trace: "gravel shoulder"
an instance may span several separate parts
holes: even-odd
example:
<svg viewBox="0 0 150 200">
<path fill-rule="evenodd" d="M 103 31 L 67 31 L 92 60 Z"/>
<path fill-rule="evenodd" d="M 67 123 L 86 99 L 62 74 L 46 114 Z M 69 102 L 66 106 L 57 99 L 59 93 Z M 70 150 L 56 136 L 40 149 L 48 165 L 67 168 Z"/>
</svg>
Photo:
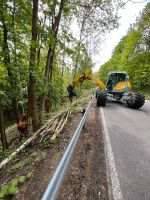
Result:
<svg viewBox="0 0 150 200">
<path fill-rule="evenodd" d="M 97 200 L 99 199 L 104 200 L 108 200 L 108 191 L 107 180 L 106 165 L 104 147 L 104 143 L 103 139 L 102 128 L 99 110 L 96 106 L 95 100 L 93 101 L 89 112 L 88 118 L 86 122 L 85 127 L 81 134 L 79 141 L 76 148 L 67 174 L 65 179 L 60 193 L 57 200 L 81 200 L 79 199 L 86 200 Z"/>
</svg>

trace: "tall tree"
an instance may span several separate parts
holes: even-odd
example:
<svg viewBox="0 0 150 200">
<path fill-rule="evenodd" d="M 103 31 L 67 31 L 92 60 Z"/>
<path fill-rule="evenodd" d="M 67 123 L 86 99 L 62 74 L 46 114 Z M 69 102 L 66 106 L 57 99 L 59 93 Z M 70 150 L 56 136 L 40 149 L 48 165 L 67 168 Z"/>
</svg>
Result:
<svg viewBox="0 0 150 200">
<path fill-rule="evenodd" d="M 102 2 L 104 1 L 91 0 L 87 1 L 81 0 L 80 4 L 79 2 L 77 16 L 79 26 L 80 34 L 79 43 L 83 43 L 88 49 L 88 44 L 90 44 L 92 40 L 91 51 L 95 50 L 94 49 L 94 46 L 97 45 L 97 39 L 102 37 L 104 33 L 105 33 L 117 27 L 118 26 L 117 19 L 118 21 L 117 12 L 117 8 L 121 6 L 121 2 L 120 1 L 116 2 L 112 1 L 108 1 Z M 79 50 L 80 52 L 80 47 Z"/>
<path fill-rule="evenodd" d="M 7 14 L 3 12 L 7 12 L 7 7 L 6 2 L 3 2 L 2 7 L 2 9 L 0 11 L 1 16 L 0 20 L 2 24 L 3 30 L 3 53 L 4 63 L 8 72 L 9 80 L 11 87 L 12 92 L 11 93 L 12 106 L 13 106 L 16 119 L 17 123 L 19 120 L 19 115 L 17 99 L 15 93 L 16 83 L 12 68 L 11 67 L 10 53 L 8 43 L 8 30 L 5 17 L 6 15 Z"/>
<path fill-rule="evenodd" d="M 54 3 L 53 7 L 52 18 L 51 23 L 52 21 L 51 30 L 51 34 L 50 32 L 51 38 L 51 39 L 49 43 L 47 55 L 47 58 L 45 70 L 45 85 L 46 89 L 48 86 L 48 82 L 52 79 L 53 63 L 57 41 L 57 38 L 59 26 L 63 9 L 66 0 L 61 0 L 60 2 L 59 9 L 57 15 L 54 14 L 56 14 L 57 6 L 56 1 L 52 2 Z M 45 106 L 46 98 L 48 94 L 44 93 L 42 97 L 41 106 L 41 110 L 44 111 L 45 111 Z"/>
<path fill-rule="evenodd" d="M 149 90 L 150 86 L 150 80 L 149 76 L 150 72 L 150 44 L 149 40 L 150 36 L 150 29 L 149 31 L 150 23 L 150 3 L 148 3 L 141 14 L 140 15 L 137 19 L 135 24 L 131 26 L 128 32 L 127 33 L 116 46 L 113 52 L 112 58 L 104 64 L 101 67 L 99 71 L 100 78 L 103 77 L 106 79 L 107 73 L 112 70 L 126 70 L 129 75 L 134 87 L 143 90 Z"/>
<path fill-rule="evenodd" d="M 33 0 L 33 4 L 32 21 L 32 37 L 31 41 L 30 56 L 29 73 L 29 79 L 28 94 L 29 108 L 30 114 L 32 118 L 33 131 L 35 131 L 37 130 L 39 125 L 39 121 L 37 109 L 36 100 L 36 57 L 37 41 L 37 37 L 38 27 L 37 29 L 38 21 L 38 10 L 39 0 Z"/>
</svg>

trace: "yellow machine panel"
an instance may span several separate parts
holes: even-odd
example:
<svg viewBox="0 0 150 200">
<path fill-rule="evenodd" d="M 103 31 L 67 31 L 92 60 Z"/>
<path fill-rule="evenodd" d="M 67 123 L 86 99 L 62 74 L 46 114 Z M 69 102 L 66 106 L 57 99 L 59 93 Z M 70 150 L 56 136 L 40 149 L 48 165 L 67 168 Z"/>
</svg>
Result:
<svg viewBox="0 0 150 200">
<path fill-rule="evenodd" d="M 126 88 L 130 88 L 131 90 L 131 85 L 129 81 L 125 82 L 119 82 L 113 89 L 113 90 L 118 91 L 122 90 Z"/>
</svg>

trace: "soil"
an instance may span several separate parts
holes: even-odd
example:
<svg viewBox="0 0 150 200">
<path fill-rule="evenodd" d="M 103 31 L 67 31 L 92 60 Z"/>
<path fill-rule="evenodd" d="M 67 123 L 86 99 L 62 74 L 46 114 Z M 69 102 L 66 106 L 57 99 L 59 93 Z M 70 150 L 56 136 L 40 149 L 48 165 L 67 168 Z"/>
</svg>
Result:
<svg viewBox="0 0 150 200">
<path fill-rule="evenodd" d="M 108 188 L 107 183 L 106 164 L 105 159 L 104 144 L 102 130 L 102 126 L 100 122 L 100 117 L 99 110 L 94 101 L 91 106 L 87 121 L 86 121 L 84 130 L 82 132 L 78 143 L 75 151 L 66 177 L 63 184 L 59 195 L 58 196 L 58 200 L 100 200 L 98 199 L 104 200 L 108 200 Z"/>
<path fill-rule="evenodd" d="M 97 200 L 99 199 L 104 200 L 108 200 L 108 193 L 107 178 L 105 157 L 104 148 L 104 144 L 102 131 L 102 127 L 100 117 L 99 110 L 96 106 L 96 102 L 93 101 L 90 109 L 89 114 L 75 150 L 59 194 L 57 200 Z M 61 134 L 61 137 L 58 138 L 55 144 L 51 147 L 45 150 L 36 142 L 32 143 L 25 151 L 20 154 L 18 159 L 25 159 L 29 157 L 32 152 L 38 152 L 42 151 L 46 152 L 46 156 L 44 158 L 39 156 L 28 165 L 24 167 L 13 173 L 8 173 L 7 171 L 13 163 L 10 163 L 5 169 L 1 170 L 0 175 L 0 184 L 7 183 L 14 177 L 25 174 L 31 171 L 33 175 L 32 178 L 26 181 L 21 185 L 18 193 L 14 197 L 6 199 L 21 200 L 40 200 L 53 174 L 56 167 L 64 152 L 80 121 L 82 117 L 82 113 L 78 113 L 69 119 Z"/>
</svg>

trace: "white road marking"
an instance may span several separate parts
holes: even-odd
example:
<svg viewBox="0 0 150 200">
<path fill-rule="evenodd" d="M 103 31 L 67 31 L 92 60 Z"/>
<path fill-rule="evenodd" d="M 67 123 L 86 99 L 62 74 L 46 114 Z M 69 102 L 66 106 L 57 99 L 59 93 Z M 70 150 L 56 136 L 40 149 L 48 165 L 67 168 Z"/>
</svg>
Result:
<svg viewBox="0 0 150 200">
<path fill-rule="evenodd" d="M 149 100 L 145 100 L 145 102 L 150 104 L 150 101 Z"/>
<path fill-rule="evenodd" d="M 107 162 L 108 166 L 107 167 L 109 171 L 108 172 L 110 176 L 112 188 L 113 195 L 113 199 L 116 200 L 123 200 L 123 199 L 122 195 L 119 181 L 117 171 L 115 166 L 115 162 L 112 150 L 110 141 L 107 127 L 104 114 L 102 107 L 100 109 L 102 118 L 103 128 L 105 140 L 106 148 L 107 158 Z"/>
</svg>

